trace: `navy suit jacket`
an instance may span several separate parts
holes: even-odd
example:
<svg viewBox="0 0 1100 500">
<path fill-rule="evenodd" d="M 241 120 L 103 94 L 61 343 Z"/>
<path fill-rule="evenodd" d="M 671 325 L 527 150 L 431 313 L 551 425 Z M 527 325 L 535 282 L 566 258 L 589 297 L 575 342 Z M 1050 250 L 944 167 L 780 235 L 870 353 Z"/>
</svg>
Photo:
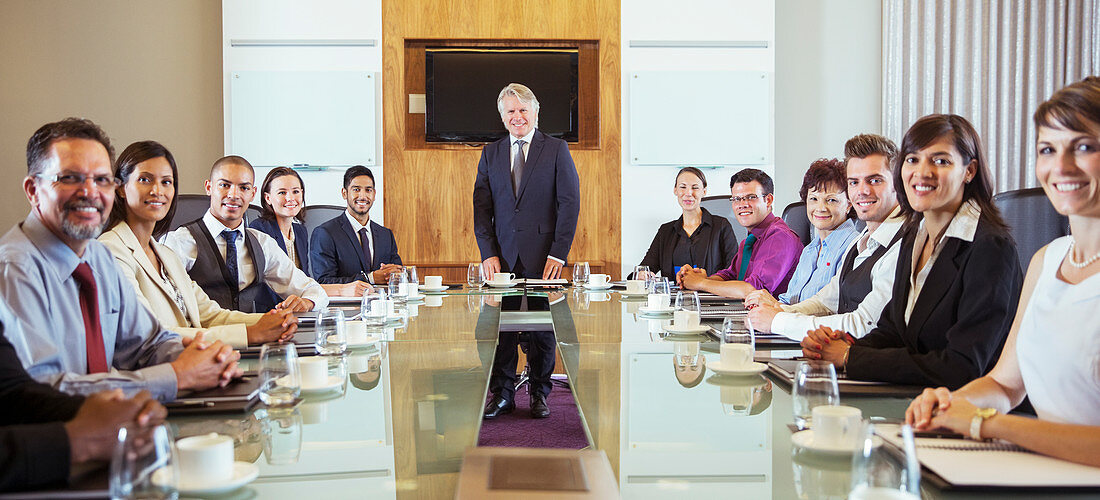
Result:
<svg viewBox="0 0 1100 500">
<path fill-rule="evenodd" d="M 308 231 L 303 224 L 296 222 L 292 224 L 292 230 L 294 233 L 294 245 L 297 257 L 300 262 L 300 269 L 307 274 L 310 274 L 309 257 L 310 248 Z M 272 237 L 278 244 L 283 251 L 287 252 L 286 246 L 277 222 L 261 218 L 257 218 L 249 223 L 249 227 L 256 229 Z"/>
<path fill-rule="evenodd" d="M 495 256 L 500 257 L 502 270 L 513 272 L 517 261 L 522 263 L 528 277 L 540 278 L 548 255 L 566 261 L 576 230 L 580 206 L 579 177 L 565 141 L 548 136 L 536 130 L 531 140 L 517 198 L 511 185 L 510 136 L 483 147 L 473 193 L 474 225 L 475 234 L 482 260 Z"/>
<path fill-rule="evenodd" d="M 336 217 L 320 225 L 313 231 L 310 242 L 310 262 L 312 266 L 314 279 L 323 284 L 339 284 L 348 283 L 361 279 L 360 272 L 367 273 L 379 269 L 382 263 L 391 264 L 402 264 L 392 231 L 372 221 L 370 223 L 374 254 L 369 269 L 366 265 L 358 237 L 355 233 L 344 212 Z"/>
</svg>

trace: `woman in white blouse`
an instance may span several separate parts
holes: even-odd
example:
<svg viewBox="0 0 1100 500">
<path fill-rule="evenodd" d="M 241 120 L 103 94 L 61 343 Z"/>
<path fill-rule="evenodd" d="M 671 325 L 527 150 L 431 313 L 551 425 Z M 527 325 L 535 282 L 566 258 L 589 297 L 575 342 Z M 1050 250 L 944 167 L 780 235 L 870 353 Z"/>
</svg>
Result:
<svg viewBox="0 0 1100 500">
<path fill-rule="evenodd" d="M 991 372 L 953 392 L 945 388 L 927 389 L 909 405 L 905 420 L 919 428 L 946 428 L 977 439 L 995 438 L 1009 441 L 1042 454 L 1100 467 L 1100 361 L 1100 324 L 1095 315 L 1100 303 L 1100 227 L 1100 78 L 1091 77 L 1056 92 L 1033 116 L 1037 129 L 1036 175 L 1056 211 L 1069 217 L 1071 235 L 1059 238 L 1038 251 L 1030 262 L 1015 320 L 1001 356 Z M 1004 414 L 1020 403 L 1028 395 L 1039 419 Z"/>
<path fill-rule="evenodd" d="M 114 175 L 121 180 L 107 226 L 111 228 L 98 239 L 112 252 L 123 274 L 129 278 L 139 299 L 165 327 L 186 337 L 192 337 L 199 331 L 206 331 L 204 338 L 209 341 L 220 340 L 238 348 L 251 344 L 259 344 L 289 338 L 297 328 L 294 316 L 288 311 L 275 310 L 265 314 L 251 314 L 223 309 L 192 281 L 179 258 L 172 250 L 154 239 L 166 233 L 175 210 L 175 200 L 178 172 L 173 156 L 165 147 L 154 141 L 142 141 L 130 145 L 118 156 Z"/>
</svg>

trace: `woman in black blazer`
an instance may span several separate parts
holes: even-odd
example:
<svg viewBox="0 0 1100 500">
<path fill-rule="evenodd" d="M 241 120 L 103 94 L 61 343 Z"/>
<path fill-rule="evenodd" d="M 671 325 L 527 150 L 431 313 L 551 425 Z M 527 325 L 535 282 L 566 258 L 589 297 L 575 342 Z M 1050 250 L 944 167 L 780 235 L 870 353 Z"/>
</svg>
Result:
<svg viewBox="0 0 1100 500">
<path fill-rule="evenodd" d="M 978 136 L 971 124 L 958 115 L 929 115 L 918 120 L 906 133 L 894 166 L 894 185 L 905 188 L 897 190 L 902 215 L 906 217 L 891 301 L 887 304 L 875 329 L 859 340 L 845 341 L 851 337 L 824 327 L 812 332 L 801 342 L 805 356 L 815 359 L 825 359 L 846 370 L 849 378 L 922 386 L 944 386 L 955 389 L 987 373 L 997 360 L 1011 326 L 1022 285 L 1022 275 L 1014 243 L 992 199 L 992 186 Z"/>
<path fill-rule="evenodd" d="M 651 272 L 660 272 L 662 276 L 674 279 L 678 268 L 686 264 L 705 269 L 711 272 L 728 267 L 735 257 L 738 246 L 732 227 L 726 218 L 713 215 L 699 204 L 706 195 L 707 182 L 702 171 L 694 167 L 685 167 L 677 173 L 674 188 L 674 193 L 683 213 L 681 217 L 662 225 L 657 232 L 645 256 L 639 265 L 648 266 Z"/>
</svg>

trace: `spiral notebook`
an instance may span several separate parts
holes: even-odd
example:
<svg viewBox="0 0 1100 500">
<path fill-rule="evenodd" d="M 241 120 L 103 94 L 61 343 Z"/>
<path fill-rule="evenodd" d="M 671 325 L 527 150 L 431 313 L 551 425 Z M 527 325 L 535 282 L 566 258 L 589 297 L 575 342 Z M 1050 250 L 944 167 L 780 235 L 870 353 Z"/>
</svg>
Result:
<svg viewBox="0 0 1100 500">
<path fill-rule="evenodd" d="M 961 439 L 937 438 L 916 438 L 917 457 L 926 473 L 925 477 L 940 488 L 967 490 L 996 490 L 1068 488 L 1095 491 L 1100 491 L 1100 468 L 1078 464 L 1038 454 L 1011 443 L 1000 441 L 983 442 Z M 901 440 L 897 433 L 897 426 L 877 425 L 877 433 L 893 445 L 901 447 Z"/>
</svg>

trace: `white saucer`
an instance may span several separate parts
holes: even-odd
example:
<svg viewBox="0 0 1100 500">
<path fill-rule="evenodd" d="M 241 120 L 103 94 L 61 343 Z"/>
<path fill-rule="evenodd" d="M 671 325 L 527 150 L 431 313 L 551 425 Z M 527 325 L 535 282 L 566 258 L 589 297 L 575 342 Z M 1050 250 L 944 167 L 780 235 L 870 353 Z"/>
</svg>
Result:
<svg viewBox="0 0 1100 500">
<path fill-rule="evenodd" d="M 216 495 L 231 492 L 255 480 L 258 476 L 259 470 L 257 465 L 249 462 L 238 461 L 233 464 L 233 477 L 229 480 L 217 485 L 190 485 L 182 482 L 176 486 L 181 495 Z M 168 469 L 162 468 L 153 473 L 152 482 L 157 485 L 164 486 L 171 482 Z"/>
<path fill-rule="evenodd" d="M 807 429 L 794 433 L 791 437 L 792 443 L 797 447 L 807 450 L 819 453 L 838 455 L 850 455 L 858 450 L 858 447 L 824 447 L 819 445 L 815 445 L 813 441 L 813 429 Z M 872 447 L 877 448 L 883 444 L 883 439 L 876 434 L 872 441 Z"/>
<path fill-rule="evenodd" d="M 715 361 L 707 364 L 707 368 L 719 374 L 724 375 L 739 376 L 756 375 L 767 370 L 767 365 L 764 363 L 754 362 L 747 367 L 739 368 L 728 368 L 722 365 L 721 361 Z"/>
<path fill-rule="evenodd" d="M 418 286 L 418 290 L 426 292 L 430 292 L 435 293 L 444 292 L 450 288 L 447 286 L 432 287 L 424 286 Z"/>
<path fill-rule="evenodd" d="M 699 325 L 695 327 L 688 328 L 684 327 L 678 327 L 675 325 L 670 325 L 664 329 L 669 333 L 681 335 L 696 334 L 700 334 L 709 331 L 709 327 L 705 325 Z"/>
<path fill-rule="evenodd" d="M 655 309 L 651 309 L 647 306 L 639 306 L 639 312 L 643 314 L 652 315 L 668 315 L 674 313 L 674 308 L 670 306 L 665 308 Z"/>
<path fill-rule="evenodd" d="M 410 296 L 406 297 L 406 301 L 409 302 L 415 302 L 424 300 L 427 296 L 423 294 L 418 294 L 414 296 Z"/>
<path fill-rule="evenodd" d="M 325 392 L 339 388 L 343 383 L 343 379 L 337 376 L 329 375 L 327 378 L 327 383 L 321 386 L 301 386 L 300 390 L 302 394 Z M 284 378 L 277 379 L 276 383 L 280 385 L 285 385 Z"/>
<path fill-rule="evenodd" d="M 363 348 L 370 347 L 375 345 L 381 341 L 381 335 L 366 335 L 364 340 L 360 342 L 353 342 L 349 339 L 346 345 L 347 349 L 359 348 Z"/>
<path fill-rule="evenodd" d="M 647 297 L 649 293 L 645 292 L 633 293 L 626 292 L 625 290 L 618 292 L 624 297 Z"/>
<path fill-rule="evenodd" d="M 516 283 L 511 281 L 507 282 L 502 282 L 486 281 L 485 284 L 491 287 L 500 288 L 507 288 L 515 286 Z"/>
<path fill-rule="evenodd" d="M 600 291 L 609 289 L 613 286 L 613 283 L 608 283 L 604 285 L 599 285 L 585 284 L 582 286 L 586 289 Z"/>
</svg>

